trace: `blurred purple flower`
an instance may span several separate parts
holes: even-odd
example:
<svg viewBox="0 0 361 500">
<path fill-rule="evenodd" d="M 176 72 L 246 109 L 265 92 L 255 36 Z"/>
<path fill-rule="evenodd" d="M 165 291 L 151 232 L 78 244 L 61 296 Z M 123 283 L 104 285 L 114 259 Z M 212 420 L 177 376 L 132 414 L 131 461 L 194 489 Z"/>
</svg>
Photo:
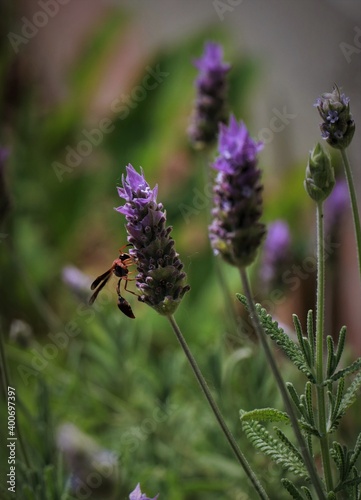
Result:
<svg viewBox="0 0 361 500">
<path fill-rule="evenodd" d="M 324 93 L 321 97 L 317 99 L 315 104 L 323 121 L 320 125 L 321 133 L 322 137 L 327 141 L 330 146 L 339 149 L 345 149 L 350 143 L 354 134 L 355 128 L 355 124 L 350 111 L 349 103 L 350 99 L 343 94 L 341 94 L 339 88 L 335 85 L 331 93 Z"/>
<path fill-rule="evenodd" d="M 221 46 L 213 42 L 207 42 L 205 46 L 204 52 L 201 58 L 197 59 L 194 64 L 199 71 L 199 74 L 196 80 L 197 95 L 191 122 L 188 132 L 191 141 L 197 149 L 201 149 L 208 145 L 212 145 L 217 136 L 219 122 L 225 122 L 227 116 L 225 103 L 226 99 L 227 88 L 226 75 L 230 68 L 229 64 L 223 62 L 223 51 Z"/>
<path fill-rule="evenodd" d="M 348 188 L 346 181 L 343 179 L 338 179 L 332 192 L 325 202 L 324 211 L 324 216 L 325 232 L 329 233 L 336 228 L 341 216 L 350 205 L 350 202 Z"/>
<path fill-rule="evenodd" d="M 116 454 L 111 451 L 102 448 L 90 437 L 84 433 L 74 425 L 70 423 L 66 423 L 59 427 L 56 438 L 57 448 L 61 451 L 70 474 L 69 483 L 71 494 L 76 498 L 83 499 L 85 492 L 88 499 L 95 500 L 114 499 L 116 495 L 119 479 L 118 462 Z M 96 476 L 97 481 L 92 482 L 88 479 Z"/>
<path fill-rule="evenodd" d="M 221 123 L 218 149 L 220 154 L 216 159 L 212 167 L 219 171 L 214 184 L 214 207 L 212 211 L 213 221 L 209 228 L 209 234 L 212 247 L 215 253 L 221 255 L 227 262 L 240 268 L 249 265 L 254 259 L 258 248 L 265 234 L 265 226 L 258 221 L 262 213 L 262 192 L 263 188 L 260 182 L 261 173 L 257 166 L 257 155 L 262 147 L 262 143 L 256 143 L 250 136 L 244 123 L 238 124 L 235 118 L 231 115 L 229 127 Z"/>
<path fill-rule="evenodd" d="M 276 282 L 286 268 L 290 261 L 291 237 L 288 224 L 282 220 L 277 220 L 268 225 L 268 233 L 264 244 L 263 257 L 260 272 L 261 278 L 264 283 L 268 285 Z"/>
<path fill-rule="evenodd" d="M 174 241 L 170 235 L 172 229 L 170 226 L 166 227 L 166 214 L 161 203 L 157 203 L 157 195 L 158 187 L 151 189 L 144 177 L 142 169 L 140 174 L 129 164 L 126 169 L 127 173 L 126 179 L 122 176 L 123 187 L 118 187 L 118 193 L 120 197 L 125 199 L 127 203 L 115 209 L 126 216 L 128 237 L 128 241 L 133 247 L 128 253 L 136 260 L 138 273 L 136 277 L 136 285 L 141 293 L 140 300 L 146 303 L 162 315 L 170 315 L 175 311 L 184 295 L 191 288 L 185 284 L 186 274 L 182 271 L 183 266 L 174 248 Z"/>
<path fill-rule="evenodd" d="M 138 483 L 134 491 L 130 493 L 129 498 L 129 500 L 157 500 L 157 499 L 159 495 L 157 495 L 152 499 L 145 494 L 141 492 L 140 485 L 139 483 Z"/>
<path fill-rule="evenodd" d="M 76 296 L 82 300 L 87 301 L 88 295 L 88 291 L 90 287 L 92 280 L 75 266 L 68 265 L 63 267 L 62 272 L 62 280 Z"/>
</svg>

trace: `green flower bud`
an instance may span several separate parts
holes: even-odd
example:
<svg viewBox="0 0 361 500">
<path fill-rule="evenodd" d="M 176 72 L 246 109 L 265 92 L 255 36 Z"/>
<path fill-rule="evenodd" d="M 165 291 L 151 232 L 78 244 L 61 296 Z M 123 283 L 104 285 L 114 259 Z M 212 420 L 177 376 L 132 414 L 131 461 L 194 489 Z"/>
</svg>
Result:
<svg viewBox="0 0 361 500">
<path fill-rule="evenodd" d="M 330 158 L 326 152 L 323 149 L 319 143 L 318 143 L 310 153 L 306 171 L 306 178 L 304 184 L 306 191 L 311 198 L 317 202 L 324 201 L 330 194 L 335 184 L 334 170 L 331 164 Z"/>
</svg>

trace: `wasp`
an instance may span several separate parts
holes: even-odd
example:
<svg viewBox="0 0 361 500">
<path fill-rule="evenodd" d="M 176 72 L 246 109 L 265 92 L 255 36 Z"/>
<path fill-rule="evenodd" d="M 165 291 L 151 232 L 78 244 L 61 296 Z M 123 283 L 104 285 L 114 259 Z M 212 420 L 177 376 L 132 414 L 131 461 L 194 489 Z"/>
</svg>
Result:
<svg viewBox="0 0 361 500">
<path fill-rule="evenodd" d="M 118 297 L 117 304 L 121 312 L 130 318 L 136 318 L 129 303 L 121 294 L 120 288 L 122 280 L 126 281 L 123 289 L 137 296 L 137 294 L 127 289 L 127 285 L 130 280 L 128 276 L 129 272 L 128 268 L 135 263 L 135 259 L 130 256 L 131 255 L 122 251 L 128 245 L 124 245 L 119 251 L 120 254 L 118 258 L 113 261 L 111 268 L 101 275 L 97 277 L 91 285 L 91 290 L 95 290 L 89 300 L 89 304 L 92 305 L 100 292 L 109 280 L 113 273 L 118 278 L 119 278 L 116 289 Z"/>
</svg>

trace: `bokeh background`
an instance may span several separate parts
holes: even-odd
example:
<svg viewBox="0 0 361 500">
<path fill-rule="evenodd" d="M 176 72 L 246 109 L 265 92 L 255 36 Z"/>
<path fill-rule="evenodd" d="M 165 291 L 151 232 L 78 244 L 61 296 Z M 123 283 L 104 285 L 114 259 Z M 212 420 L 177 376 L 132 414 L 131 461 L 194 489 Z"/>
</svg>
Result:
<svg viewBox="0 0 361 500">
<path fill-rule="evenodd" d="M 214 40 L 224 45 L 225 59 L 233 65 L 229 78 L 230 109 L 265 146 L 260 158 L 264 185 L 264 221 L 286 220 L 293 236 L 289 259 L 281 270 L 294 278 L 293 285 L 280 278 L 267 288 L 262 281 L 262 254 L 251 270 L 254 294 L 292 334 L 292 311 L 299 314 L 303 323 L 308 309 L 314 307 L 315 275 L 312 265 L 315 248 L 314 206 L 304 193 L 303 182 L 308 152 L 320 139 L 318 114 L 312 103 L 336 82 L 350 98 L 357 131 L 349 153 L 359 197 L 361 180 L 358 124 L 361 119 L 361 17 L 359 0 L 252 1 L 120 1 L 60 0 L 1 2 L 1 118 L 0 122 L 1 174 L 0 282 L 1 332 L 5 340 L 8 370 L 17 395 L 17 418 L 24 445 L 18 447 L 16 498 L 55 499 L 72 498 L 70 489 L 78 490 L 78 498 L 126 498 L 139 481 L 150 497 L 160 491 L 160 499 L 252 499 L 252 492 L 222 438 L 166 321 L 129 294 L 136 320 L 129 320 L 116 309 L 115 282 L 109 284 L 92 308 L 87 307 L 90 282 L 109 267 L 126 239 L 123 217 L 112 209 L 121 204 L 116 189 L 128 163 L 142 167 L 151 186 L 157 184 L 191 287 L 177 313 L 177 319 L 237 437 L 273 498 L 281 498 L 278 481 L 281 473 L 251 448 L 242 434 L 238 420 L 238 409 L 280 405 L 279 397 L 255 343 L 243 309 L 236 303 L 235 292 L 241 291 L 237 272 L 222 264 L 223 286 L 208 244 L 209 197 L 205 189 L 204 167 L 208 160 L 192 149 L 186 136 L 195 95 L 193 60 L 201 55 L 205 41 Z M 348 324 L 349 359 L 361 354 L 361 298 L 350 207 L 345 203 L 331 222 L 330 239 L 335 244 L 327 262 L 327 333 L 335 336 L 343 324 Z M 352 429 L 361 427 L 358 404 L 342 429 L 344 440 L 355 438 Z M 280 357 L 284 373 L 297 384 L 302 378 Z M 156 73 L 159 80 L 153 89 L 144 90 L 144 77 Z M 331 153 L 341 183 L 343 175 L 339 155 Z M 5 408 L 2 404 L 1 437 L 5 437 Z M 2 474 L 0 497 L 8 498 Z"/>
</svg>

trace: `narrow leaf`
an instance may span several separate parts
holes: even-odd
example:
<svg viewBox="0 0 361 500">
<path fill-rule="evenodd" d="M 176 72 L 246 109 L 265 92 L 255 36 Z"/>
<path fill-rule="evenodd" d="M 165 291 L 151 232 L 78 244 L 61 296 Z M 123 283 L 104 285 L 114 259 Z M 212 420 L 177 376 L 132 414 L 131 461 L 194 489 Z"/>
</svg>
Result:
<svg viewBox="0 0 361 500">
<path fill-rule="evenodd" d="M 312 384 L 308 381 L 306 384 L 305 390 L 306 402 L 307 413 L 309 418 L 309 423 L 313 426 L 315 426 L 315 422 L 314 417 L 312 399 Z"/>
<path fill-rule="evenodd" d="M 330 378 L 334 372 L 336 368 L 335 358 L 334 349 L 334 342 L 331 336 L 327 336 L 326 340 L 327 348 L 327 367 L 326 374 L 327 372 L 327 377 Z"/>
<path fill-rule="evenodd" d="M 292 497 L 295 500 L 304 500 L 304 498 L 302 495 L 291 481 L 285 478 L 282 478 L 281 481 L 282 484 Z"/>
<path fill-rule="evenodd" d="M 341 358 L 343 351 L 345 343 L 346 336 L 347 330 L 346 326 L 343 326 L 340 331 L 338 341 L 337 348 L 335 356 L 335 360 L 336 364 L 335 368 L 336 368 Z"/>
<path fill-rule="evenodd" d="M 307 318 L 307 332 L 310 345 L 312 354 L 313 365 L 315 361 L 316 345 L 316 340 L 314 332 L 314 330 L 313 311 L 311 309 L 308 311 Z"/>
<path fill-rule="evenodd" d="M 335 381 L 344 376 L 355 372 L 361 369 L 361 358 L 357 358 L 352 364 L 345 368 L 335 373 L 334 375 L 324 382 L 324 386 L 325 385 L 331 381 Z"/>
</svg>

